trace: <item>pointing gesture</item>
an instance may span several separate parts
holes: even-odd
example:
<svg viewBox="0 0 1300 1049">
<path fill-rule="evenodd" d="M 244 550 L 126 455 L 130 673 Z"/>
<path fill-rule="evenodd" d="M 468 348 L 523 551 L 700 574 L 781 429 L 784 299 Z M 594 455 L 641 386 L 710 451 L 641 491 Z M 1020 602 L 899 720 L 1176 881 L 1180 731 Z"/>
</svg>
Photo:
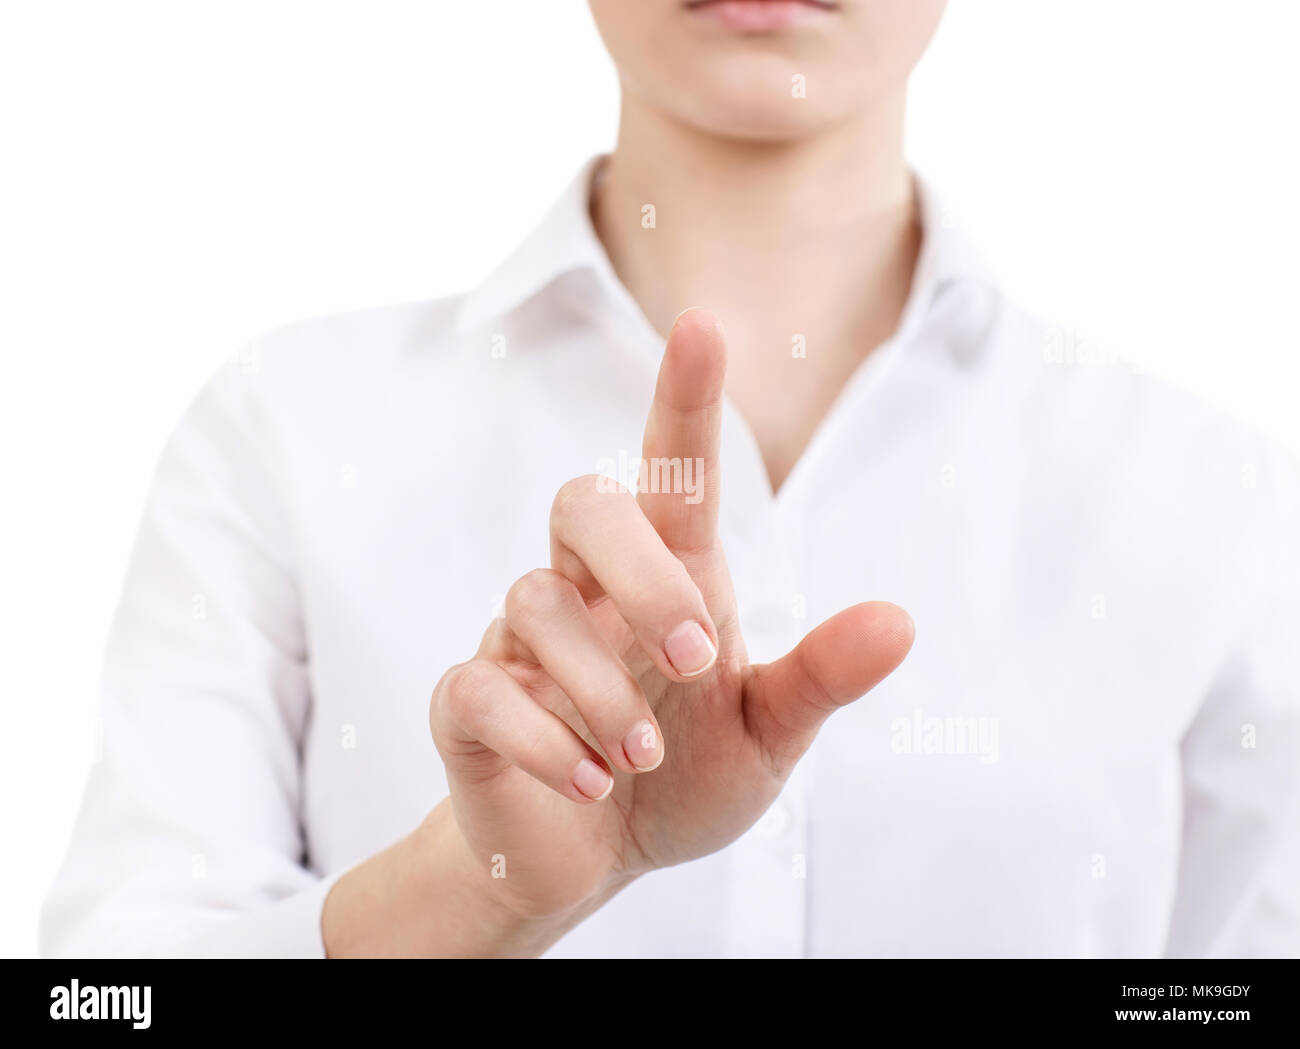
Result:
<svg viewBox="0 0 1300 1049">
<path fill-rule="evenodd" d="M 911 618 L 893 604 L 869 603 L 848 608 L 810 632 L 790 654 L 770 665 L 751 665 L 745 653 L 730 579 L 717 534 L 720 482 L 718 463 L 725 366 L 724 336 L 712 315 L 695 309 L 679 317 L 669 337 L 644 438 L 642 460 L 657 482 L 634 494 L 594 475 L 567 482 L 555 499 L 550 521 L 551 563 L 518 579 L 507 595 L 505 618 L 490 625 L 475 658 L 448 671 L 434 691 L 430 713 L 433 737 L 447 769 L 455 827 L 485 892 L 511 913 L 527 920 L 588 913 L 633 878 L 657 868 L 699 857 L 731 843 L 763 814 L 829 714 L 864 695 L 900 663 L 913 641 Z M 505 863 L 506 877 L 491 878 L 493 859 Z"/>
</svg>

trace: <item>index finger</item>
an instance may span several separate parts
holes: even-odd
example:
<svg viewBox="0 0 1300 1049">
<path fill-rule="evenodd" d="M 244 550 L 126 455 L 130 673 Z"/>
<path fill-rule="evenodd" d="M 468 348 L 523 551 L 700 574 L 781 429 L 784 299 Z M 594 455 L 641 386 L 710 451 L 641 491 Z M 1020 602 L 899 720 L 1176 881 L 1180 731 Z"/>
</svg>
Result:
<svg viewBox="0 0 1300 1049">
<path fill-rule="evenodd" d="M 716 536 L 720 490 L 719 452 L 726 360 L 724 336 L 716 316 L 704 309 L 688 309 L 677 318 L 668 338 L 643 439 L 642 472 L 637 497 L 639 506 L 671 551 L 694 551 L 706 548 Z"/>
</svg>

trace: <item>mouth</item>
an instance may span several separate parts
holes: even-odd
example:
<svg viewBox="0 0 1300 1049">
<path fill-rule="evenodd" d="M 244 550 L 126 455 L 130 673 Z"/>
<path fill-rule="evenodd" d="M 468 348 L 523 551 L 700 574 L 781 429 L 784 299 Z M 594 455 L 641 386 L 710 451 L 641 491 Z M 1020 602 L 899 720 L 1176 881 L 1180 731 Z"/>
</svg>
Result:
<svg viewBox="0 0 1300 1049">
<path fill-rule="evenodd" d="M 839 9 L 840 4 L 831 0 L 685 0 L 684 9 L 700 17 L 706 18 L 727 29 L 739 32 L 774 32 L 797 27 L 826 17 Z"/>
</svg>

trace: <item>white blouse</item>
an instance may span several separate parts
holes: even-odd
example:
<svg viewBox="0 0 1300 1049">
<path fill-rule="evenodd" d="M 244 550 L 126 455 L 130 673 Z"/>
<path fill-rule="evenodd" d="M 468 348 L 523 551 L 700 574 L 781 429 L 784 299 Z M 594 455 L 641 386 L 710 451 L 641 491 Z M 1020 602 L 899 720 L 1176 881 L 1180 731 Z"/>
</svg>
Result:
<svg viewBox="0 0 1300 1049">
<path fill-rule="evenodd" d="M 924 183 L 924 246 L 901 327 L 856 373 L 775 498 L 752 433 L 730 403 L 724 421 L 722 532 L 753 660 L 776 659 L 822 618 L 864 599 L 891 599 L 915 617 L 917 641 L 905 664 L 869 697 L 833 715 L 777 802 L 751 831 L 720 853 L 643 877 L 552 948 L 551 955 L 707 956 L 1300 954 L 1300 473 L 1283 453 L 1240 425 L 1116 361 L 1079 354 L 1067 335 L 1013 305 Z M 250 345 L 217 373 L 177 427 L 158 468 L 112 632 L 102 686 L 102 743 L 66 861 L 41 918 L 43 952 L 76 955 L 323 955 L 319 911 L 333 877 L 410 832 L 447 791 L 426 721 L 431 690 L 447 666 L 468 659 L 513 579 L 548 561 L 548 507 L 563 481 L 635 458 L 663 344 L 614 275 L 587 217 L 588 164 L 539 227 L 493 276 L 468 295 L 297 324 Z"/>
</svg>

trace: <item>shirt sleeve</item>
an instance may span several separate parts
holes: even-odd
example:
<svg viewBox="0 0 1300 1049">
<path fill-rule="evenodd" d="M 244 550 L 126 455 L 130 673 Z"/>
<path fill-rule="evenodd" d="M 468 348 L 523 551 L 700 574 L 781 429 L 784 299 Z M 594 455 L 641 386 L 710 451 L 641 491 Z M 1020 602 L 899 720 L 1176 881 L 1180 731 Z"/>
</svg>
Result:
<svg viewBox="0 0 1300 1049">
<path fill-rule="evenodd" d="M 66 857 L 40 917 L 41 953 L 62 956 L 324 956 L 319 915 L 332 881 L 311 868 L 300 820 L 300 745 L 310 707 L 305 641 L 291 556 L 290 499 L 260 397 L 264 377 L 254 354 L 223 367 L 205 387 L 172 434 L 155 475 L 110 635 L 99 698 L 99 745 Z"/>
<path fill-rule="evenodd" d="M 1278 451 L 1267 475 L 1268 507 L 1256 527 L 1238 532 L 1246 552 L 1236 588 L 1244 597 L 1245 625 L 1182 742 L 1184 829 L 1175 906 L 1166 949 L 1173 956 L 1246 957 L 1300 957 L 1300 562 L 1295 544 L 1300 537 L 1300 485 L 1293 461 Z"/>
</svg>

